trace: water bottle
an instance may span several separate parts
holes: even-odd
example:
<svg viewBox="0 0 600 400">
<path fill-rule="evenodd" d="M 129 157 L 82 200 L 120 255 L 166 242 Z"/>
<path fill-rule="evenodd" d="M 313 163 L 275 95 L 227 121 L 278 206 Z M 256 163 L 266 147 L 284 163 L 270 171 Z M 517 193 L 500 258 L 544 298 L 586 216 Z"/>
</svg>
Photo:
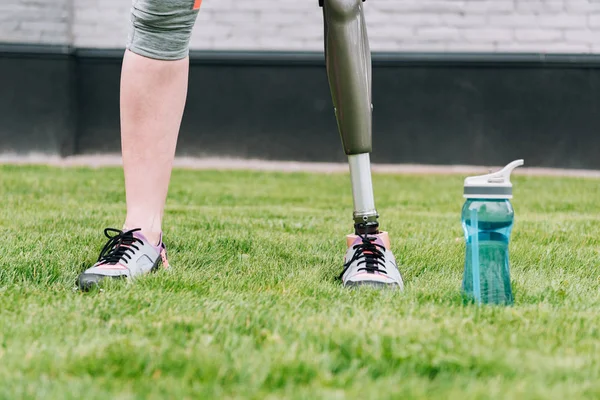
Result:
<svg viewBox="0 0 600 400">
<path fill-rule="evenodd" d="M 510 281 L 509 252 L 508 248 L 510 236 L 514 220 L 514 211 L 510 200 L 512 196 L 512 185 L 510 181 L 510 175 L 514 168 L 523 165 L 524 160 L 516 160 L 497 172 L 485 175 L 466 178 L 464 184 L 464 196 L 466 200 L 462 209 L 461 219 L 466 241 L 466 252 L 464 273 L 462 285 L 463 292 L 470 301 L 474 301 L 478 304 L 488 304 L 511 305 L 514 300 Z"/>
</svg>

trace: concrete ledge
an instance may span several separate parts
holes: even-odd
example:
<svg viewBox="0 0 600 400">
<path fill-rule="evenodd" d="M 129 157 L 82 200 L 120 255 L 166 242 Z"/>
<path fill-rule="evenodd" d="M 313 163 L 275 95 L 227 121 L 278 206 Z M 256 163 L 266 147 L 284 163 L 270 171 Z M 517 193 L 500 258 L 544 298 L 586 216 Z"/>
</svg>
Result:
<svg viewBox="0 0 600 400">
<path fill-rule="evenodd" d="M 220 170 L 225 171 L 246 170 L 270 172 L 284 172 L 288 173 L 299 172 L 322 173 L 341 173 L 345 174 L 349 172 L 347 163 L 304 162 L 286 161 L 270 161 L 253 159 L 210 158 L 176 157 L 174 163 L 174 168 L 198 170 Z M 31 154 L 27 156 L 12 154 L 0 155 L 0 165 L 40 165 L 64 168 L 78 167 L 91 168 L 122 167 L 122 158 L 119 154 L 90 155 L 62 157 L 39 154 Z M 468 176 L 487 173 L 491 170 L 499 170 L 505 166 L 441 165 L 394 164 L 372 164 L 372 172 L 378 174 L 404 174 L 417 175 L 421 174 L 434 175 L 459 175 Z M 587 178 L 600 179 L 600 170 L 594 170 L 524 167 L 520 167 L 513 172 L 512 176 L 547 176 Z"/>
<path fill-rule="evenodd" d="M 553 54 L 531 53 L 434 53 L 412 52 L 373 52 L 372 57 L 373 65 L 394 67 L 405 66 L 438 66 L 442 67 L 455 66 L 475 66 L 480 67 L 487 66 L 511 68 L 516 66 L 538 68 L 542 67 L 549 68 L 600 68 L 600 54 Z M 190 50 L 190 60 L 192 64 L 213 65 L 247 65 L 280 66 L 303 65 L 324 65 L 324 54 L 319 52 L 223 51 L 212 51 Z M 69 51 L 77 57 L 82 58 L 117 59 L 122 57 L 124 49 L 100 49 L 78 48 Z M 0 44 L 0 54 L 2 49 Z"/>
</svg>

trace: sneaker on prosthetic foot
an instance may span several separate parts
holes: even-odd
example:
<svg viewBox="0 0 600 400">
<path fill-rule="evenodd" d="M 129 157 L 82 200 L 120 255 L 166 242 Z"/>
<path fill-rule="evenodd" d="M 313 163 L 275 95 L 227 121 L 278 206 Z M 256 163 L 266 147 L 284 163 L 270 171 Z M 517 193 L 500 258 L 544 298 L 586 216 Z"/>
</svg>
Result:
<svg viewBox="0 0 600 400">
<path fill-rule="evenodd" d="M 168 268 L 166 248 L 162 241 L 162 234 L 160 242 L 157 246 L 152 245 L 138 229 L 124 231 L 107 227 L 103 232 L 109 239 L 102 250 L 96 263 L 79 275 L 77 282 L 79 288 L 85 292 L 97 286 L 105 279 L 120 279 L 135 278 L 155 270 L 162 264 L 163 268 Z"/>
<path fill-rule="evenodd" d="M 377 234 L 363 235 L 347 235 L 347 242 L 348 248 L 344 260 L 344 269 L 341 274 L 340 277 L 345 287 L 365 286 L 384 287 L 395 289 L 403 290 L 403 281 L 397 266 L 395 258 L 390 249 L 389 238 L 387 232 L 381 232 Z"/>
</svg>

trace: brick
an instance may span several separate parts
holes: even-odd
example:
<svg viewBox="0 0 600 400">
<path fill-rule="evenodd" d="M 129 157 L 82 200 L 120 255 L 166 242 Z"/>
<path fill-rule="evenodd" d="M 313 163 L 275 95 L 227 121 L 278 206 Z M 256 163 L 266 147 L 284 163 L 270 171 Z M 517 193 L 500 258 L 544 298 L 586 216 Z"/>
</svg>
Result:
<svg viewBox="0 0 600 400">
<path fill-rule="evenodd" d="M 533 1 L 531 0 L 520 0 L 516 1 L 510 0 L 467 0 L 464 8 L 465 12 L 471 13 L 492 15 L 495 14 L 504 14 L 513 12 L 515 8 L 515 3 L 519 4 L 520 2 L 525 1 Z"/>
<path fill-rule="evenodd" d="M 390 28 L 386 30 L 380 29 L 376 29 L 376 27 L 370 28 L 367 29 L 368 36 L 371 42 L 377 42 L 390 40 L 395 41 L 407 38 L 411 38 L 416 36 L 415 29 L 411 27 L 396 26 Z"/>
<path fill-rule="evenodd" d="M 387 2 L 379 0 L 373 3 L 382 9 L 389 10 L 394 12 L 409 13 L 443 14 L 450 13 L 458 13 L 463 11 L 465 1 L 461 0 L 433 0 L 411 1 L 391 1 Z"/>
<path fill-rule="evenodd" d="M 515 3 L 515 10 L 518 12 L 529 11 L 550 14 L 563 12 L 565 9 L 565 3 L 572 0 L 516 0 Z"/>
<path fill-rule="evenodd" d="M 236 10 L 225 13 L 213 12 L 209 13 L 204 11 L 199 14 L 198 21 L 205 20 L 209 22 L 216 23 L 224 23 L 233 25 L 240 24 L 249 24 L 253 22 L 256 23 L 261 22 L 261 13 L 258 11 L 244 12 L 237 10 Z"/>
<path fill-rule="evenodd" d="M 435 51 L 433 52 L 440 51 L 445 51 L 448 44 L 441 42 L 402 42 L 398 44 L 398 51 L 407 52 L 418 52 Z"/>
<path fill-rule="evenodd" d="M 513 33 L 512 29 L 504 28 L 485 28 L 481 29 L 473 28 L 466 28 L 461 30 L 461 37 L 470 42 L 483 42 L 506 41 L 512 41 L 513 37 Z"/>
<path fill-rule="evenodd" d="M 317 49 L 314 45 L 309 47 L 306 42 L 300 39 L 293 39 L 293 40 L 277 38 L 278 37 L 266 37 L 259 39 L 259 43 L 263 49 L 268 50 L 278 50 L 282 51 L 289 50 L 298 50 L 300 51 L 309 49 L 310 50 L 322 50 L 323 46 L 322 41 Z"/>
<path fill-rule="evenodd" d="M 487 15 L 481 14 L 469 14 L 461 13 L 459 14 L 449 14 L 441 16 L 441 21 L 444 26 L 448 26 L 460 28 L 463 27 L 480 27 L 485 26 L 489 23 L 489 19 Z"/>
<path fill-rule="evenodd" d="M 592 46 L 588 44 L 579 44 L 567 43 L 561 42 L 563 43 L 552 43 L 547 46 L 547 52 L 558 53 L 587 53 L 591 52 Z"/>
<path fill-rule="evenodd" d="M 413 26 L 417 27 L 432 26 L 439 26 L 443 24 L 442 16 L 435 14 L 426 14 L 420 13 L 418 14 L 403 14 L 395 16 L 394 21 L 397 24 L 403 26 Z"/>
<path fill-rule="evenodd" d="M 396 22 L 397 15 L 393 13 L 389 13 L 378 11 L 372 12 L 365 12 L 365 16 L 368 26 L 374 26 L 377 30 L 376 26 L 381 26 L 384 24 L 390 25 Z"/>
<path fill-rule="evenodd" d="M 527 14 L 512 14 L 490 15 L 489 18 L 489 26 L 492 27 L 504 28 L 507 27 L 536 27 L 539 23 L 539 19 L 538 15 L 529 13 Z"/>
<path fill-rule="evenodd" d="M 514 36 L 518 43 L 527 42 L 548 42 L 561 40 L 563 37 L 563 31 L 556 29 L 539 29 L 517 28 L 514 33 Z"/>
<path fill-rule="evenodd" d="M 596 13 L 600 12 L 600 3 L 596 0 L 569 0 L 565 2 L 565 11 L 571 15 L 576 14 L 582 14 L 587 15 L 591 13 Z"/>
<path fill-rule="evenodd" d="M 324 36 L 323 27 L 321 26 L 308 25 L 302 26 L 292 26 L 278 27 L 277 33 L 278 32 L 281 38 L 289 39 L 294 40 L 309 40 L 322 38 Z"/>
<path fill-rule="evenodd" d="M 579 44 L 579 43 L 590 44 L 592 45 L 600 43 L 600 31 L 584 30 L 565 30 L 565 38 L 567 42 Z"/>
<path fill-rule="evenodd" d="M 209 25 L 197 23 L 193 30 L 194 36 L 208 37 L 217 38 L 226 37 L 232 37 L 235 31 L 238 34 L 242 33 L 234 27 L 226 25 Z"/>
<path fill-rule="evenodd" d="M 373 51 L 380 52 L 397 52 L 402 51 L 402 50 L 399 43 L 398 42 L 389 40 L 384 40 L 386 41 L 379 41 L 371 47 L 372 52 Z"/>
<path fill-rule="evenodd" d="M 588 18 L 588 27 L 593 28 L 600 28 L 600 14 L 590 14 Z"/>
<path fill-rule="evenodd" d="M 262 24 L 287 25 L 302 25 L 308 22 L 312 23 L 315 22 L 314 16 L 308 13 L 304 12 L 287 13 L 277 12 L 277 10 L 273 11 L 267 10 L 269 11 L 257 12 L 257 21 Z M 322 16 L 319 20 L 319 24 L 322 24 Z"/>
<path fill-rule="evenodd" d="M 415 36 L 420 39 L 429 40 L 435 40 L 448 42 L 454 40 L 458 39 L 460 36 L 460 32 L 458 28 L 452 27 L 441 26 L 437 27 L 421 27 L 417 28 Z"/>
<path fill-rule="evenodd" d="M 548 15 L 540 16 L 538 26 L 544 28 L 584 28 L 587 24 L 587 17 L 584 15 L 578 15 L 559 14 L 555 15 Z"/>
<path fill-rule="evenodd" d="M 590 11 L 590 7 L 593 7 L 593 5 L 599 3 L 595 0 L 564 0 L 565 4 L 565 10 L 576 9 L 585 9 L 586 11 Z"/>
</svg>

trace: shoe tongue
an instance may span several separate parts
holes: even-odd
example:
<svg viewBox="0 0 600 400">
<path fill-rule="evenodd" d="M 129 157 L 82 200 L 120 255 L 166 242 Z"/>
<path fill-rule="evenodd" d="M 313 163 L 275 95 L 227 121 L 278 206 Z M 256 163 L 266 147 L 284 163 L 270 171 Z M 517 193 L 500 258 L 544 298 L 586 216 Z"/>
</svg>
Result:
<svg viewBox="0 0 600 400">
<path fill-rule="evenodd" d="M 372 236 L 368 236 L 368 238 L 372 239 L 373 238 L 377 239 L 371 243 L 375 243 L 385 247 L 383 242 L 382 240 L 379 236 L 375 235 Z M 355 240 L 354 239 L 353 245 L 357 245 L 361 244 L 363 240 L 362 239 L 359 235 Z"/>
</svg>

